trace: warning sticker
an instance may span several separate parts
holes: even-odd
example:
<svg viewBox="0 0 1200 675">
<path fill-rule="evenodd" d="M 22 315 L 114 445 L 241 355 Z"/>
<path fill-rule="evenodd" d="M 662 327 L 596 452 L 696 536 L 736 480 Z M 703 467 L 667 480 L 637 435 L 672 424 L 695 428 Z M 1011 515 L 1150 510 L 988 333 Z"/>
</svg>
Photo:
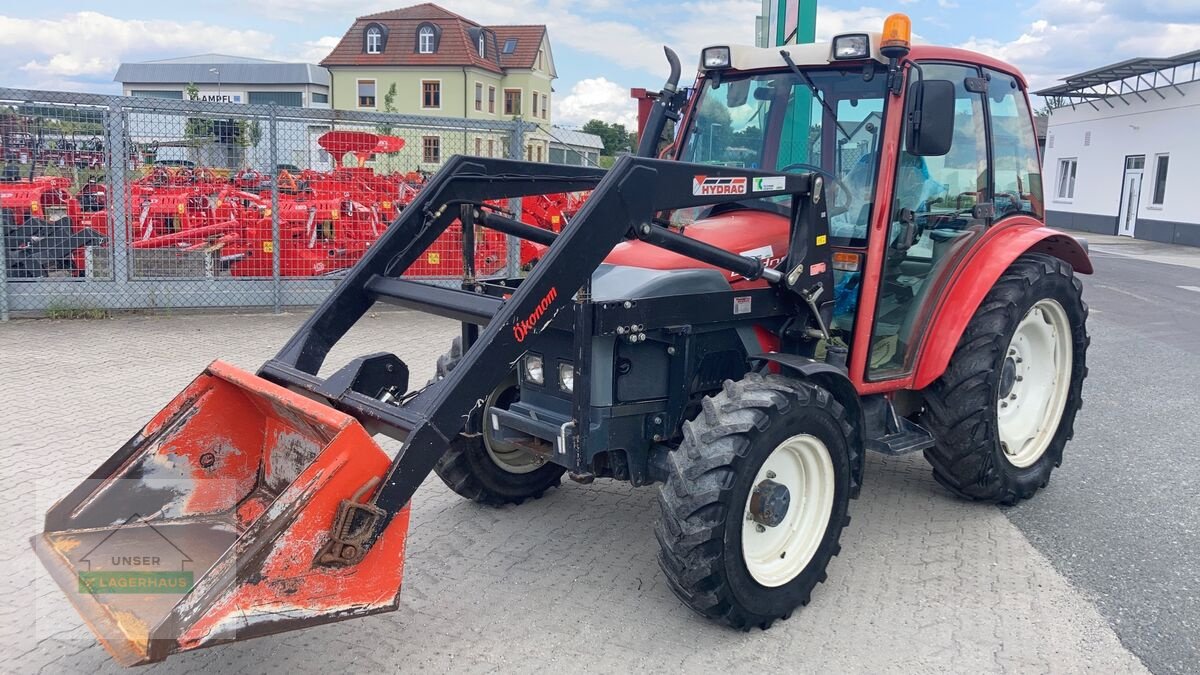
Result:
<svg viewBox="0 0 1200 675">
<path fill-rule="evenodd" d="M 810 276 L 816 276 L 825 273 L 827 269 L 827 266 L 825 262 L 821 262 L 815 264 L 810 267 Z"/>
<path fill-rule="evenodd" d="M 753 179 L 753 192 L 778 191 L 786 190 L 786 178 L 783 176 L 775 176 L 771 177 L 757 177 Z"/>
<path fill-rule="evenodd" d="M 733 315 L 749 314 L 752 310 L 752 296 L 742 296 L 733 298 Z"/>
<path fill-rule="evenodd" d="M 747 177 L 711 177 L 699 175 L 693 177 L 693 196 L 734 195 L 747 193 Z"/>
</svg>

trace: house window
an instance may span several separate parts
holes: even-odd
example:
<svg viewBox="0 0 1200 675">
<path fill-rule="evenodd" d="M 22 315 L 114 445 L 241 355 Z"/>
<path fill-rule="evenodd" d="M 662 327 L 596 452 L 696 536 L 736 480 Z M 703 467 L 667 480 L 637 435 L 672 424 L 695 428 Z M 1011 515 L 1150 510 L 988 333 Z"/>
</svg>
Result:
<svg viewBox="0 0 1200 675">
<path fill-rule="evenodd" d="M 358 102 L 358 108 L 375 108 L 376 104 L 376 80 L 357 80 Z"/>
<path fill-rule="evenodd" d="M 1152 201 L 1152 206 L 1163 206 L 1165 199 L 1165 194 L 1169 163 L 1169 155 L 1165 154 L 1156 155 L 1154 185 Z"/>
<path fill-rule="evenodd" d="M 536 118 L 539 116 L 539 95 L 537 91 L 533 91 L 531 99 L 532 112 L 532 116 Z"/>
<path fill-rule="evenodd" d="M 440 98 L 440 81 L 426 80 L 422 80 L 422 108 L 431 109 L 437 109 L 441 107 Z"/>
<path fill-rule="evenodd" d="M 482 138 L 476 137 L 474 142 L 475 148 L 475 156 L 482 156 Z"/>
<path fill-rule="evenodd" d="M 318 93 L 314 92 L 311 96 L 312 96 L 312 103 L 328 103 L 328 94 L 324 93 Z"/>
<path fill-rule="evenodd" d="M 548 119 L 548 97 L 544 93 L 541 97 L 541 115 L 543 119 Z"/>
<path fill-rule="evenodd" d="M 503 54 L 510 55 L 514 53 L 517 45 L 517 39 L 513 38 L 508 38 L 505 42 L 502 50 Z"/>
<path fill-rule="evenodd" d="M 535 147 L 536 153 L 536 162 L 542 162 L 543 156 L 543 149 L 541 145 Z"/>
<path fill-rule="evenodd" d="M 485 48 L 485 37 L 482 31 L 478 38 L 478 53 L 480 57 L 486 57 Z"/>
<path fill-rule="evenodd" d="M 518 89 L 504 89 L 504 115 L 520 115 L 521 109 L 521 104 L 522 92 Z"/>
<path fill-rule="evenodd" d="M 303 93 L 298 91 L 249 91 L 247 94 L 247 102 L 252 105 L 265 105 L 274 104 L 284 106 L 303 107 Z"/>
<path fill-rule="evenodd" d="M 1058 185 L 1056 194 L 1059 199 L 1073 199 L 1077 169 L 1077 158 L 1065 158 L 1059 160 L 1059 166 Z"/>
<path fill-rule="evenodd" d="M 494 139 L 488 139 L 487 144 L 488 153 L 488 157 L 494 157 Z"/>
<path fill-rule="evenodd" d="M 428 163 L 440 163 L 440 137 L 434 136 L 423 137 L 423 162 Z"/>
<path fill-rule="evenodd" d="M 496 109 L 496 87 L 492 86 L 489 86 L 488 91 L 488 112 L 495 115 Z"/>
<path fill-rule="evenodd" d="M 526 161 L 533 161 L 533 149 L 532 145 L 526 145 Z"/>
<path fill-rule="evenodd" d="M 475 111 L 483 111 L 483 84 L 477 82 L 475 85 Z"/>
<path fill-rule="evenodd" d="M 367 30 L 366 39 L 366 53 L 371 54 L 378 54 L 382 52 L 382 30 L 376 26 L 372 26 Z"/>
<path fill-rule="evenodd" d="M 422 54 L 431 54 L 435 52 L 435 32 L 432 26 L 428 25 L 422 25 L 418 31 L 418 51 Z"/>
<path fill-rule="evenodd" d="M 537 69 L 544 70 L 544 50 L 539 49 L 537 57 Z"/>
</svg>

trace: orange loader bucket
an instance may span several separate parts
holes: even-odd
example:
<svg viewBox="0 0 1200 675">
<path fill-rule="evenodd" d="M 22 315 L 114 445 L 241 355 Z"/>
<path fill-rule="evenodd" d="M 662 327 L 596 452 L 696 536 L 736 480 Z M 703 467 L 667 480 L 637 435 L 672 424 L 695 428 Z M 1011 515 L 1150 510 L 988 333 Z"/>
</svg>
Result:
<svg viewBox="0 0 1200 675">
<path fill-rule="evenodd" d="M 391 461 L 353 417 L 217 360 L 88 479 L 47 513 L 45 532 L 32 540 L 38 555 L 108 651 L 124 666 L 160 661 L 171 653 L 396 609 L 398 602 L 409 513 L 407 506 L 389 524 L 359 563 L 341 568 L 316 564 L 342 500 L 361 501 L 383 477 Z"/>
</svg>

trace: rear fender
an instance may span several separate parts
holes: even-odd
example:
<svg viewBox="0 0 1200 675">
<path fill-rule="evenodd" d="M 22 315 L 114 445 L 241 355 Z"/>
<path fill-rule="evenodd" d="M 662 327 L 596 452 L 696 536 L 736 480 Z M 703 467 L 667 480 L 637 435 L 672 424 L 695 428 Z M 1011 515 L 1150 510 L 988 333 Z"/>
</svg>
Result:
<svg viewBox="0 0 1200 675">
<path fill-rule="evenodd" d="M 813 382 L 829 391 L 846 410 L 847 422 L 852 426 L 854 433 L 858 438 L 858 452 L 850 458 L 852 471 L 851 496 L 856 498 L 861 488 L 864 474 L 863 440 L 864 416 L 862 404 L 856 389 L 844 370 L 835 367 L 823 362 L 797 355 L 774 352 L 758 353 L 750 357 L 750 361 L 763 361 L 780 366 L 788 375 Z"/>
<path fill-rule="evenodd" d="M 984 237 L 958 271 L 934 310 L 926 331 L 914 374 L 913 388 L 919 390 L 928 386 L 944 373 L 966 327 L 987 294 L 1007 268 L 1019 257 L 1028 252 L 1044 253 L 1065 260 L 1079 273 L 1092 274 L 1093 268 L 1086 249 L 1072 236 L 1046 227 L 1030 218 L 1023 222 L 995 228 Z"/>
</svg>

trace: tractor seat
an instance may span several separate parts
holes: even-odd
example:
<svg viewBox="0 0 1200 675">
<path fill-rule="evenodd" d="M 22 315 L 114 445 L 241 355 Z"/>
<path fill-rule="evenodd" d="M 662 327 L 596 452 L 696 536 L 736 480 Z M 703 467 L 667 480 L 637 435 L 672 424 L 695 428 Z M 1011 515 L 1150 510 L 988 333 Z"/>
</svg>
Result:
<svg viewBox="0 0 1200 675">
<path fill-rule="evenodd" d="M 592 295 L 594 301 L 607 301 L 729 291 L 731 287 L 723 273 L 715 269 L 693 269 L 659 270 L 621 265 L 601 264 L 594 273 L 592 279 Z"/>
</svg>

